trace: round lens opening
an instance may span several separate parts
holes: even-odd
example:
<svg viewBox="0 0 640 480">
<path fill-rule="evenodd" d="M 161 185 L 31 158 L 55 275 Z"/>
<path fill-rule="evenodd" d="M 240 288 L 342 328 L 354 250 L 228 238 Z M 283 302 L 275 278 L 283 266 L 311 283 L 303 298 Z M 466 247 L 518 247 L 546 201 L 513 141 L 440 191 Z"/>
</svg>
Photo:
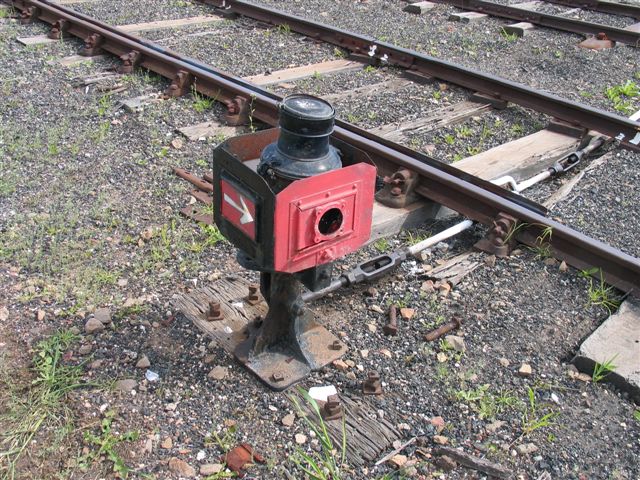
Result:
<svg viewBox="0 0 640 480">
<path fill-rule="evenodd" d="M 336 232 L 341 227 L 343 220 L 343 215 L 340 209 L 336 208 L 331 208 L 322 215 L 318 224 L 318 229 L 321 234 L 326 235 L 330 235 Z"/>
</svg>

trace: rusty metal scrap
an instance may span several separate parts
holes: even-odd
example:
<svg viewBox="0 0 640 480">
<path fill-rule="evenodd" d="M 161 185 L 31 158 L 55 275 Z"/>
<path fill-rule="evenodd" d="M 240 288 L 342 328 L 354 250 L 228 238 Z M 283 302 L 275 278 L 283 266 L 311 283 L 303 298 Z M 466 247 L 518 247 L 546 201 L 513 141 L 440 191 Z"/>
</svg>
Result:
<svg viewBox="0 0 640 480">
<path fill-rule="evenodd" d="M 363 394 L 368 395 L 382 395 L 382 387 L 380 379 L 380 375 L 375 371 L 369 371 L 366 378 L 363 383 Z"/>
<path fill-rule="evenodd" d="M 444 324 L 424 335 L 424 339 L 429 342 L 436 340 L 451 331 L 460 328 L 462 322 L 459 318 L 453 317 L 451 321 Z"/>
<path fill-rule="evenodd" d="M 391 304 L 389 312 L 389 320 L 387 324 L 383 326 L 383 331 L 385 335 L 397 335 L 398 328 L 397 327 L 397 307 L 395 304 Z"/>
</svg>

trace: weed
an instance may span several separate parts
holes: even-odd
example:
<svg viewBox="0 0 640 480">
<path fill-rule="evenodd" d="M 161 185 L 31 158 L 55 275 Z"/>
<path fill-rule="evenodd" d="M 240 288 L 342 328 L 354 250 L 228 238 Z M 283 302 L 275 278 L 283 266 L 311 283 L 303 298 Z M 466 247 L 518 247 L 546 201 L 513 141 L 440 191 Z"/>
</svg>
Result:
<svg viewBox="0 0 640 480">
<path fill-rule="evenodd" d="M 516 123 L 510 127 L 510 133 L 515 136 L 523 134 L 524 130 L 523 126 L 518 123 Z"/>
<path fill-rule="evenodd" d="M 470 146 L 465 150 L 467 150 L 467 154 L 470 156 L 478 155 L 482 150 L 481 146 Z"/>
<path fill-rule="evenodd" d="M 588 295 L 588 306 L 594 305 L 603 307 L 610 314 L 619 307 L 620 301 L 614 298 L 614 288 L 605 283 L 602 272 L 600 269 L 594 267 L 592 269 L 581 271 L 580 275 L 589 280 Z M 599 274 L 599 280 L 594 280 L 593 275 Z"/>
<path fill-rule="evenodd" d="M 194 99 L 194 105 L 193 103 L 194 110 L 199 113 L 202 113 L 210 109 L 215 105 L 216 99 L 214 98 L 207 97 L 199 93 L 194 84 L 191 88 Z"/>
<path fill-rule="evenodd" d="M 333 54 L 335 57 L 343 59 L 343 58 L 347 58 L 347 53 L 343 50 L 337 47 L 335 47 L 333 51 Z M 365 68 L 365 72 L 369 72 L 368 71 L 369 66 Z"/>
<path fill-rule="evenodd" d="M 348 113 L 347 116 L 347 121 L 350 123 L 357 123 L 361 121 L 360 117 L 354 114 L 350 113 Z"/>
<path fill-rule="evenodd" d="M 425 231 L 416 231 L 415 233 L 409 230 L 406 231 L 407 235 L 407 243 L 410 245 L 414 245 L 430 237 L 432 233 Z"/>
<path fill-rule="evenodd" d="M 611 372 L 615 371 L 617 367 L 613 362 L 617 356 L 617 354 L 611 358 L 602 363 L 598 362 L 595 362 L 594 369 L 592 375 L 592 380 L 594 383 L 598 383 L 607 377 Z"/>
<path fill-rule="evenodd" d="M 554 424 L 556 418 L 561 414 L 552 410 L 540 416 L 540 406 L 537 404 L 535 392 L 531 387 L 527 387 L 528 399 L 528 403 L 523 412 L 522 417 L 522 436 L 526 436 L 539 429 L 548 427 Z"/>
<path fill-rule="evenodd" d="M 196 159 L 195 164 L 200 167 L 203 168 L 207 168 L 209 165 L 208 161 L 204 159 L 200 158 L 198 159 Z"/>
<path fill-rule="evenodd" d="M 315 70 L 312 76 L 313 79 L 318 80 L 322 79 L 323 77 L 321 73 Z"/>
<path fill-rule="evenodd" d="M 490 392 L 490 384 L 484 384 L 474 389 L 466 390 L 459 390 L 454 393 L 455 399 L 470 404 L 471 408 L 476 411 L 481 419 L 491 419 L 508 410 L 515 408 L 522 402 L 509 391 L 501 391 L 497 393 Z"/>
<path fill-rule="evenodd" d="M 629 80 L 623 84 L 610 87 L 606 89 L 605 93 L 608 99 L 613 102 L 614 109 L 626 114 L 630 114 L 634 112 L 633 101 L 636 99 L 640 98 L 640 88 L 637 83 L 631 80 Z"/>
<path fill-rule="evenodd" d="M 57 430 L 65 437 L 71 430 L 71 415 L 64 403 L 64 399 L 70 392 L 83 386 L 81 382 L 82 370 L 81 366 L 71 366 L 62 364 L 63 353 L 80 337 L 68 331 L 59 331 L 50 337 L 38 343 L 33 360 L 32 370 L 36 377 L 32 382 L 26 394 L 21 391 L 21 398 L 14 397 L 15 390 L 13 379 L 3 379 L 6 388 L 12 398 L 7 410 L 0 418 L 6 427 L 0 434 L 0 458 L 4 458 L 0 466 L 0 473 L 6 478 L 11 480 L 15 478 L 16 465 L 39 431 L 44 430 L 52 431 Z"/>
<path fill-rule="evenodd" d="M 634 419 L 639 422 L 640 422 L 640 410 L 635 410 L 633 414 Z"/>
<path fill-rule="evenodd" d="M 364 69 L 364 73 L 373 73 L 377 71 L 377 69 L 375 66 L 371 65 L 367 65 Z"/>
<path fill-rule="evenodd" d="M 299 415 L 315 434 L 320 443 L 320 452 L 307 453 L 298 446 L 291 458 L 294 464 L 299 468 L 312 480 L 339 480 L 343 478 L 341 468 L 345 461 L 346 453 L 346 428 L 344 415 L 342 422 L 342 443 L 339 450 L 335 447 L 320 412 L 320 408 L 315 400 L 309 396 L 307 392 L 299 388 L 298 392 L 310 406 L 316 418 L 312 420 L 303 410 L 297 398 L 293 396 L 289 396 Z"/>
<path fill-rule="evenodd" d="M 500 33 L 501 35 L 506 41 L 511 42 L 515 42 L 517 41 L 519 37 L 516 33 L 510 33 L 505 30 L 505 28 L 501 28 L 501 32 Z"/>
<path fill-rule="evenodd" d="M 236 438 L 237 428 L 235 425 L 231 425 L 223 429 L 220 433 L 212 431 L 210 436 L 205 437 L 205 446 L 216 444 L 223 453 L 227 453 L 234 446 L 236 442 Z"/>
<path fill-rule="evenodd" d="M 563 52 L 556 50 L 553 54 L 555 58 L 557 58 L 559 59 L 563 57 Z"/>
<path fill-rule="evenodd" d="M 444 137 L 445 144 L 452 145 L 455 143 L 455 139 L 454 135 L 450 134 L 446 134 Z"/>
<path fill-rule="evenodd" d="M 442 92 L 438 90 L 437 90 L 432 93 L 432 98 L 436 100 L 440 100 L 442 96 Z"/>
<path fill-rule="evenodd" d="M 256 108 L 254 104 L 256 99 L 256 95 L 252 94 L 250 103 L 249 108 L 248 118 L 249 122 L 249 129 L 251 133 L 255 133 L 257 131 L 257 127 L 254 123 L 254 113 Z"/>
<path fill-rule="evenodd" d="M 102 117 L 106 115 L 113 105 L 111 95 L 107 93 L 103 95 L 99 98 L 98 103 L 97 112 L 100 117 Z"/>
<path fill-rule="evenodd" d="M 201 229 L 206 235 L 205 242 L 207 246 L 212 246 L 218 243 L 218 242 L 225 241 L 225 238 L 220 231 L 216 225 L 209 225 L 202 223 L 200 225 Z"/>
<path fill-rule="evenodd" d="M 276 29 L 279 34 L 287 35 L 291 34 L 291 27 L 287 24 L 276 25 Z"/>
<path fill-rule="evenodd" d="M 131 471 L 131 468 L 126 465 L 115 449 L 119 443 L 136 441 L 139 437 L 139 432 L 127 432 L 121 435 L 114 434 L 112 431 L 112 425 L 115 412 L 109 410 L 101 421 L 100 432 L 98 435 L 85 431 L 84 436 L 85 442 L 98 448 L 97 451 L 93 451 L 84 456 L 80 460 L 80 465 L 87 466 L 103 456 L 105 456 L 113 465 L 113 471 L 121 478 L 126 479 Z"/>
<path fill-rule="evenodd" d="M 456 133 L 456 135 L 460 138 L 466 138 L 472 135 L 472 130 L 468 126 L 462 125 L 463 126 L 455 127 L 454 129 Z"/>
</svg>

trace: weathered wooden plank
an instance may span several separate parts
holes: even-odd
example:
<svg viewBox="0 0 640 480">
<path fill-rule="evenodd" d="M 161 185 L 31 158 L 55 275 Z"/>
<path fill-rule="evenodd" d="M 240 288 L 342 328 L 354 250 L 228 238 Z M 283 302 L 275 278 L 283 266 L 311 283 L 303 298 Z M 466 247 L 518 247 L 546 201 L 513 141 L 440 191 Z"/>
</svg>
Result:
<svg viewBox="0 0 640 480">
<path fill-rule="evenodd" d="M 420 2 L 409 4 L 402 10 L 409 13 L 419 14 L 417 15 L 423 14 L 429 11 L 435 7 L 435 3 L 427 1 L 420 1 Z"/>
<path fill-rule="evenodd" d="M 383 92 L 387 93 L 402 89 L 412 84 L 410 80 L 403 78 L 396 78 L 374 84 L 361 87 L 323 96 L 322 98 L 330 103 L 336 103 L 352 97 L 358 97 L 359 100 L 375 94 Z"/>
<path fill-rule="evenodd" d="M 106 55 L 85 56 L 79 55 L 74 55 L 70 56 L 52 60 L 46 62 L 50 65 L 58 64 L 67 67 L 76 65 L 101 59 L 106 58 Z"/>
<path fill-rule="evenodd" d="M 395 142 L 401 142 L 408 134 L 415 133 L 424 133 L 432 131 L 447 125 L 458 123 L 467 119 L 473 116 L 480 115 L 490 110 L 491 106 L 486 103 L 479 103 L 468 101 L 463 101 L 447 107 L 443 107 L 430 112 L 424 117 L 406 122 L 383 125 L 369 130 L 370 132 Z"/>
<path fill-rule="evenodd" d="M 435 280 L 444 280 L 448 282 L 453 286 L 457 285 L 464 277 L 476 269 L 480 264 L 480 262 L 476 260 L 479 254 L 475 252 L 467 252 L 449 259 L 443 264 L 438 266 L 426 273 L 429 278 Z"/>
<path fill-rule="evenodd" d="M 361 69 L 363 64 L 355 61 L 343 59 L 337 59 L 299 67 L 295 67 L 258 75 L 244 77 L 244 79 L 256 85 L 270 85 L 288 81 L 294 81 L 310 77 L 317 74 L 327 74 Z"/>
<path fill-rule="evenodd" d="M 462 159 L 454 164 L 455 167 L 486 180 L 491 180 L 506 175 L 511 175 L 517 180 L 528 178 L 538 173 L 551 164 L 557 159 L 575 150 L 582 141 L 578 138 L 545 129 L 535 133 L 501 145 L 476 155 Z"/>
<path fill-rule="evenodd" d="M 177 129 L 180 133 L 192 141 L 214 137 L 219 137 L 223 139 L 241 134 L 247 131 L 246 127 L 227 126 L 217 121 L 211 121 L 184 127 L 181 127 Z"/>
<path fill-rule="evenodd" d="M 437 212 L 439 207 L 432 203 L 424 200 L 419 200 L 404 208 L 393 208 L 385 206 L 377 202 L 374 203 L 371 235 L 367 243 L 371 243 L 381 238 L 394 235 L 405 229 L 417 228 L 424 224 L 425 220 L 434 216 Z"/>
<path fill-rule="evenodd" d="M 204 15 L 206 16 L 198 16 L 179 19 L 124 25 L 118 26 L 117 28 L 126 32 L 133 33 L 137 33 L 152 30 L 175 28 L 186 26 L 218 22 L 223 19 L 218 16 Z M 17 41 L 27 46 L 34 45 L 42 45 L 57 42 L 62 40 L 49 39 L 46 34 L 29 37 L 23 37 L 17 38 Z"/>
<path fill-rule="evenodd" d="M 533 24 L 526 22 L 520 22 L 504 26 L 502 29 L 506 33 L 511 35 L 515 35 L 519 37 L 523 37 L 532 31 L 536 28 Z"/>
<path fill-rule="evenodd" d="M 454 13 L 450 15 L 448 19 L 451 21 L 457 21 L 463 23 L 470 23 L 478 21 L 488 17 L 488 15 L 481 13 L 471 11 L 473 12 Z"/>
<path fill-rule="evenodd" d="M 213 23 L 223 21 L 222 16 L 204 15 L 202 16 L 197 16 L 177 19 L 156 21 L 134 24 L 118 26 L 117 28 L 126 32 L 141 32 L 155 30 L 177 28 L 188 26 Z"/>
</svg>

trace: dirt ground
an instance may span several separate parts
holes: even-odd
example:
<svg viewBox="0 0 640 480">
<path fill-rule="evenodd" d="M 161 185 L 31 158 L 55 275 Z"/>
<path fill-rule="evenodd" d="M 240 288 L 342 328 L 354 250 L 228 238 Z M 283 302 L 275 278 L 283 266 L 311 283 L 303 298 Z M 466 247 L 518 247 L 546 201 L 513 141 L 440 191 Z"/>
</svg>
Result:
<svg viewBox="0 0 640 480">
<path fill-rule="evenodd" d="M 249 442 L 267 461 L 250 468 L 247 478 L 305 478 L 293 459 L 302 452 L 325 459 L 320 440 L 298 414 L 286 394 L 271 392 L 172 308 L 171 298 L 231 274 L 255 281 L 257 274 L 242 269 L 235 261 L 235 249 L 215 230 L 180 216 L 179 209 L 190 201 L 188 184 L 171 173 L 174 166 L 205 173 L 218 138 L 189 142 L 175 129 L 217 118 L 222 108 L 197 96 L 159 101 L 133 113 L 121 107 L 122 100 L 163 91 L 168 82 L 143 71 L 86 85 L 83 80 L 110 71 L 113 58 L 64 68 L 54 60 L 74 54 L 80 45 L 75 39 L 26 48 L 15 39 L 47 32 L 41 24 L 23 25 L 0 18 L 0 424 L 1 478 L 70 479 L 126 478 L 227 478 L 225 471 L 215 474 L 223 454 L 239 442 Z M 341 478 L 487 478 L 477 471 L 459 466 L 449 472 L 435 461 L 435 448 L 447 444 L 504 466 L 518 479 L 640 479 L 640 413 L 627 394 L 576 372 L 570 363 L 581 342 L 614 310 L 620 295 L 538 251 L 522 247 L 506 260 L 475 252 L 476 267 L 446 294 L 430 290 L 429 270 L 466 251 L 486 232 L 479 227 L 431 250 L 421 262 L 407 262 L 400 270 L 373 284 L 346 289 L 310 305 L 313 312 L 348 345 L 344 367 L 330 366 L 312 374 L 301 387 L 334 384 L 341 395 L 361 401 L 361 383 L 370 369 L 380 372 L 385 395 L 366 399 L 377 416 L 393 423 L 405 441 L 417 436 L 421 440 L 405 449 L 401 468 L 388 463 L 362 470 L 343 465 Z M 217 66 L 244 75 L 335 57 L 333 48 L 311 44 L 290 33 L 244 21 L 189 31 L 217 30 L 215 36 L 192 36 L 188 48 L 196 56 L 209 52 Z M 414 140 L 413 147 L 434 146 L 433 153 L 448 162 L 542 128 L 543 116 L 512 107 L 482 123 L 471 121 L 464 135 L 455 129 Z M 367 127 L 421 114 L 444 103 L 459 101 L 465 94 L 452 87 L 436 99 L 433 86 L 411 87 L 397 98 L 384 94 L 364 105 L 352 100 L 339 105 L 339 115 Z M 602 208 L 593 176 L 571 204 L 557 211 L 562 220 L 595 235 L 610 234 L 608 212 Z M 297 81 L 295 88 L 324 94 L 392 78 L 394 69 Z M 376 254 L 410 244 L 449 225 L 441 221 L 375 244 L 338 262 L 337 272 Z M 637 190 L 628 185 L 623 198 L 628 216 L 622 249 L 638 253 L 633 206 L 638 204 Z M 87 12 L 120 24 L 143 20 L 122 14 L 123 1 L 101 6 L 81 5 Z M 153 20 L 200 14 L 207 8 L 176 0 L 162 5 Z M 424 342 L 423 334 L 456 316 L 464 322 L 451 341 Z M 548 63 L 555 62 L 554 48 L 570 58 L 582 55 L 564 43 L 551 47 L 558 32 L 549 39 L 535 38 Z M 381 333 L 391 304 L 407 309 L 395 337 Z M 633 76 L 630 48 L 621 47 L 615 81 Z M 235 37 L 251 51 L 241 59 L 216 46 Z M 639 155 L 623 152 L 611 165 L 633 172 Z M 611 108 L 599 84 L 580 99 Z M 151 32 L 148 37 L 171 44 L 178 33 Z M 291 6 L 322 12 L 319 2 L 292 2 Z M 371 10 L 385 3 L 397 16 L 402 2 L 369 2 Z M 630 175 L 611 175 L 610 182 L 626 181 Z M 456 136 L 456 146 L 434 138 Z M 140 10 L 157 4 L 138 1 Z M 535 79 L 550 89 L 547 76 Z"/>
</svg>

